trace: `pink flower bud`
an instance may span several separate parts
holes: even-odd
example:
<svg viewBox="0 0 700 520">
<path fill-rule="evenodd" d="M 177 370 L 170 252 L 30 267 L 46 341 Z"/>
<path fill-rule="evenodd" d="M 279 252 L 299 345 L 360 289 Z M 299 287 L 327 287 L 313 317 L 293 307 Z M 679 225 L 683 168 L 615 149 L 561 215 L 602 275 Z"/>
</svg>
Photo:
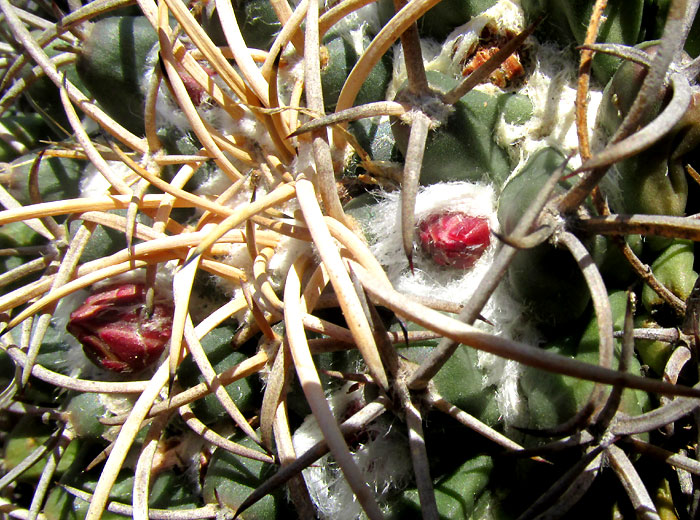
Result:
<svg viewBox="0 0 700 520">
<path fill-rule="evenodd" d="M 201 105 L 208 95 L 205 89 L 203 89 L 197 81 L 186 71 L 184 67 L 177 63 L 175 67 L 193 104 L 197 107 Z M 204 72 L 210 77 L 214 76 L 217 73 L 212 69 L 203 65 Z"/>
<path fill-rule="evenodd" d="M 485 217 L 476 217 L 460 212 L 449 212 L 441 214 L 433 214 L 419 224 L 419 236 L 422 248 L 435 262 L 441 265 L 464 269 L 472 268 L 490 244 L 491 236 L 488 221 Z"/>
<path fill-rule="evenodd" d="M 72 313 L 66 329 L 79 340 L 87 357 L 95 364 L 107 370 L 118 372 L 137 372 L 146 368 L 157 360 L 163 352 L 171 336 L 173 308 L 169 306 L 160 304 L 154 305 L 151 314 L 147 315 L 145 309 L 145 293 L 144 286 L 139 284 L 124 284 L 107 288 L 88 297 L 83 305 Z"/>
</svg>

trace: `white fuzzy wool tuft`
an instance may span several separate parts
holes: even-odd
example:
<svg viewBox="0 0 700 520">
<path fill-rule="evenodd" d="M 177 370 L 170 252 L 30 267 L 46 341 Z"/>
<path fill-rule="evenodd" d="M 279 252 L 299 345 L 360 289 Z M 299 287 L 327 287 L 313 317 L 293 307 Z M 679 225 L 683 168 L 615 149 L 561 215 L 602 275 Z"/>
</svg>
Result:
<svg viewBox="0 0 700 520">
<path fill-rule="evenodd" d="M 231 181 L 222 170 L 217 168 L 216 173 L 212 175 L 195 190 L 195 194 L 216 200 L 223 192 L 231 186 Z M 235 195 L 224 201 L 222 200 L 216 203 L 235 209 L 249 204 L 252 199 L 253 195 L 250 182 L 245 182 Z M 256 188 L 256 196 L 262 196 L 267 194 L 267 189 L 261 181 Z"/>
<path fill-rule="evenodd" d="M 526 41 L 527 56 L 534 58 L 533 68 L 521 86 L 515 92 L 527 96 L 533 105 L 533 116 L 524 124 L 509 124 L 502 119 L 495 129 L 495 139 L 509 154 L 512 161 L 517 164 L 516 173 L 533 153 L 547 146 L 556 148 L 568 155 L 577 151 L 578 147 L 575 119 L 576 79 L 576 59 L 571 50 L 565 50 L 550 44 L 540 44 L 533 36 Z M 421 47 L 426 70 L 440 71 L 457 79 L 462 79 L 462 63 L 478 43 L 479 37 L 485 27 L 489 26 L 500 32 L 508 31 L 519 32 L 525 28 L 525 17 L 518 1 L 500 0 L 490 8 L 453 31 L 442 44 L 429 40 L 421 40 Z M 395 48 L 395 53 L 393 77 L 387 92 L 387 99 L 393 99 L 397 91 L 406 80 L 406 72 L 401 48 Z M 602 88 L 592 83 L 589 89 L 588 110 L 588 128 L 594 128 L 596 115 L 602 96 Z M 484 83 L 474 88 L 492 94 L 503 93 L 501 89 L 489 83 Z M 580 158 L 574 157 L 570 163 L 572 167 L 580 166 Z"/>
<path fill-rule="evenodd" d="M 282 237 L 275 250 L 275 254 L 273 255 L 268 263 L 268 272 L 270 276 L 269 280 L 275 289 L 281 291 L 284 284 L 285 278 L 293 262 L 298 256 L 304 252 L 309 252 L 311 248 L 308 242 L 288 237 Z"/>
<path fill-rule="evenodd" d="M 82 197 L 103 197 L 107 192 L 111 185 L 96 167 L 92 163 L 88 163 L 85 168 L 80 180 L 80 192 Z M 128 175 L 132 174 L 132 170 L 127 165 L 120 161 L 108 161 L 107 164 L 112 173 L 115 174 L 118 178 L 123 179 Z"/>
<path fill-rule="evenodd" d="M 517 32 L 522 31 L 525 27 L 525 15 L 520 4 L 520 0 L 500 0 L 481 14 L 490 18 L 500 32 L 510 31 Z"/>
<path fill-rule="evenodd" d="M 372 237 L 371 250 L 385 268 L 394 287 L 403 293 L 436 298 L 460 304 L 469 299 L 491 266 L 495 254 L 496 238 L 471 270 L 463 270 L 439 266 L 419 250 L 414 251 L 414 274 L 410 271 L 406 257 L 403 251 L 400 230 L 400 196 L 398 192 L 384 193 L 377 205 L 372 222 L 368 224 Z M 449 211 L 463 211 L 471 215 L 486 217 L 492 230 L 498 231 L 495 204 L 495 194 L 492 186 L 463 182 L 437 184 L 420 188 L 417 199 L 415 213 L 417 224 L 434 213 Z M 479 353 L 479 365 L 484 375 L 483 384 L 484 388 L 495 385 L 498 393 L 499 410 L 506 424 L 521 424 L 526 410 L 518 389 L 520 364 L 485 353 Z M 522 306 L 510 296 L 507 288 L 502 283 L 487 303 L 481 314 L 494 325 L 477 322 L 477 326 L 497 335 L 527 341 L 536 341 L 538 336 L 534 329 L 522 318 Z"/>
<path fill-rule="evenodd" d="M 166 85 L 165 80 L 160 83 L 155 109 L 156 113 L 156 123 L 159 128 L 174 127 L 185 133 L 192 129 L 191 124 Z M 203 120 L 212 123 L 221 118 L 221 114 L 226 114 L 225 110 L 211 104 L 208 94 L 202 103 L 195 108 Z M 147 57 L 146 71 L 140 84 L 144 86 L 150 85 L 155 69 L 158 64 L 158 55 L 159 47 L 157 43 Z M 230 91 L 223 81 L 217 76 L 213 76 L 211 80 L 217 83 L 219 87 L 230 95 Z"/>
<path fill-rule="evenodd" d="M 400 45 L 396 44 L 393 48 L 393 67 L 392 78 L 388 86 L 385 98 L 390 100 L 394 99 L 398 91 L 407 80 L 407 76 L 403 51 Z M 432 64 L 433 60 L 439 55 L 442 47 L 439 43 L 431 39 L 421 39 L 420 43 L 423 60 L 426 70 L 437 70 Z"/>
<path fill-rule="evenodd" d="M 506 428 L 513 426 L 526 426 L 528 414 L 527 401 L 523 399 L 520 392 L 519 381 L 522 371 L 522 365 L 514 361 L 502 358 L 492 354 L 480 351 L 477 355 L 478 362 L 477 366 L 482 371 L 483 377 L 482 384 L 484 388 L 496 386 L 496 400 L 501 417 Z"/>
<path fill-rule="evenodd" d="M 221 169 L 217 167 L 212 174 L 207 177 L 205 181 L 198 185 L 192 192 L 197 195 L 214 199 L 218 195 L 231 186 L 231 180 Z"/>
<path fill-rule="evenodd" d="M 335 23 L 326 35 L 332 34 L 334 36 L 349 37 L 349 41 L 356 41 L 359 36 L 361 45 L 354 47 L 360 56 L 363 50 L 361 43 L 362 34 L 377 34 L 382 27 L 379 16 L 378 7 L 376 2 L 365 6 L 344 16 L 342 19 Z"/>
<path fill-rule="evenodd" d="M 449 211 L 462 211 L 473 216 L 481 216 L 488 219 L 490 228 L 496 231 L 498 227 L 495 211 L 495 193 L 491 186 L 462 182 L 435 184 L 420 189 L 416 200 L 415 217 L 417 224 L 434 214 Z M 371 232 L 376 238 L 371 248 L 380 263 L 386 267 L 390 279 L 403 282 L 402 273 L 408 273 L 408 262 L 403 250 L 400 229 L 400 192 L 385 193 L 383 198 L 376 206 L 376 218 L 370 225 Z M 435 269 L 435 264 L 418 249 L 413 260 L 416 268 L 415 278 L 420 279 L 419 286 L 432 283 L 444 286 L 454 281 L 455 270 L 441 268 Z M 485 272 L 484 267 L 488 268 L 489 259 L 493 254 L 493 244 L 469 273 L 461 277 L 460 284 L 473 283 L 474 288 Z"/>
<path fill-rule="evenodd" d="M 305 174 L 309 179 L 314 179 L 316 174 L 315 168 L 315 164 L 311 142 L 308 140 L 298 140 L 297 153 L 293 160 L 290 168 L 290 172 L 295 178 L 301 174 Z"/>
<path fill-rule="evenodd" d="M 576 62 L 570 50 L 563 50 L 550 44 L 533 44 L 529 53 L 535 60 L 534 69 L 523 86 L 518 92 L 527 96 L 533 104 L 533 116 L 523 125 L 506 124 L 503 120 L 496 129 L 496 140 L 515 157 L 521 167 L 533 153 L 545 147 L 553 147 L 560 150 L 566 155 L 578 152 L 578 140 L 575 121 L 576 97 Z M 599 104 L 602 98 L 602 90 L 593 83 L 589 89 L 588 112 L 588 127 L 593 129 Z M 580 157 L 574 156 L 569 164 L 575 168 L 580 165 Z"/>
<path fill-rule="evenodd" d="M 288 45 L 283 54 L 283 58 L 285 61 L 285 66 L 279 68 L 277 80 L 278 96 L 281 106 L 290 105 L 290 102 L 294 85 L 303 80 L 304 74 L 304 70 L 303 61 L 296 51 L 293 45 Z"/>
<path fill-rule="evenodd" d="M 372 489 L 380 505 L 390 490 L 403 487 L 410 477 L 412 466 L 405 436 L 385 420 L 379 419 L 366 428 L 363 433 L 370 439 L 353 451 L 353 457 Z M 361 507 L 339 468 L 330 455 L 326 455 L 302 472 L 311 498 L 318 511 L 319 517 L 325 520 L 354 520 L 365 517 Z M 309 415 L 293 435 L 294 448 L 298 455 L 302 454 L 324 437 L 314 417 Z M 336 417 L 342 416 L 356 402 L 364 402 L 360 389 L 349 393 L 349 385 L 345 385 L 328 397 L 330 406 Z"/>
<path fill-rule="evenodd" d="M 232 135 L 245 138 L 250 141 L 250 148 L 259 148 L 269 150 L 274 150 L 275 146 L 266 128 L 253 113 L 248 110 L 244 110 L 244 116 L 235 120 L 231 118 L 229 114 L 222 109 L 217 109 L 212 111 L 212 124 L 225 135 Z"/>
</svg>

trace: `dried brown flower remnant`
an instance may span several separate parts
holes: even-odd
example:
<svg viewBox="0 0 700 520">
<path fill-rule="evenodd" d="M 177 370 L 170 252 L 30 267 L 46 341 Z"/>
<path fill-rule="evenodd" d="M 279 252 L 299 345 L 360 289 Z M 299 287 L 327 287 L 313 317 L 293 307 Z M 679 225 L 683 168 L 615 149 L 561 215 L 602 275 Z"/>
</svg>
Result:
<svg viewBox="0 0 700 520">
<path fill-rule="evenodd" d="M 482 65 L 497 52 L 503 44 L 513 37 L 509 35 L 494 35 L 486 28 L 474 53 L 465 61 L 462 71 L 462 75 L 466 77 Z M 520 77 L 524 74 L 524 69 L 520 61 L 518 53 L 514 53 L 507 58 L 489 77 L 489 81 L 500 88 L 504 88 L 508 86 L 511 81 Z"/>
</svg>

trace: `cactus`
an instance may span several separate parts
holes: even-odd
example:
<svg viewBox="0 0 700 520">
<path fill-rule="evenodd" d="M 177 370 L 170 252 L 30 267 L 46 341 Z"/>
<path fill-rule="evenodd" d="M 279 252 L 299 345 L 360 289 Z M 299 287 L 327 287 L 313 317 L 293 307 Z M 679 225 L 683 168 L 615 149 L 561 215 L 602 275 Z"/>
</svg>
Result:
<svg viewBox="0 0 700 520">
<path fill-rule="evenodd" d="M 2 22 L 0 245 L 0 503 L 5 517 L 63 519 L 134 518 L 416 518 L 439 519 L 624 517 L 695 518 L 697 436 L 698 373 L 688 367 L 697 354 L 700 289 L 693 255 L 700 231 L 692 212 L 698 205 L 697 140 L 697 0 L 646 1 L 478 0 L 339 2 L 128 0 L 47 3 L 1 0 Z"/>
</svg>

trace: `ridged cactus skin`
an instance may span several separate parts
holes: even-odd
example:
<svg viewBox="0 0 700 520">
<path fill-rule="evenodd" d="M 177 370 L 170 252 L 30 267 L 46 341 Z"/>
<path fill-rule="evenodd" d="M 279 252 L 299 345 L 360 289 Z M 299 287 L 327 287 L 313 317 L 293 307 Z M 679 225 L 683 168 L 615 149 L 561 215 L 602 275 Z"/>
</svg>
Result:
<svg viewBox="0 0 700 520">
<path fill-rule="evenodd" d="M 147 61 L 157 39 L 147 19 L 142 16 L 116 16 L 106 18 L 96 23 L 84 45 L 76 65 L 76 69 L 80 78 L 92 95 L 111 116 L 130 130 L 142 135 L 144 131 L 142 114 L 144 110 L 147 66 Z"/>
<path fill-rule="evenodd" d="M 336 107 L 337 101 L 344 83 L 359 55 L 354 45 L 355 41 L 345 37 L 331 34 L 325 38 L 321 50 L 322 56 L 321 81 L 324 99 L 324 107 L 327 112 L 333 112 Z M 391 75 L 391 62 L 385 55 L 374 67 L 358 92 L 355 104 L 359 105 L 383 100 Z M 370 43 L 369 35 L 363 34 L 359 37 L 364 48 Z"/>
<path fill-rule="evenodd" d="M 246 359 L 246 355 L 233 349 L 233 341 L 235 330 L 231 327 L 219 327 L 210 332 L 202 341 L 203 348 L 217 373 L 221 373 Z M 228 392 L 242 411 L 246 412 L 254 410 L 258 404 L 256 398 L 259 388 L 253 378 L 246 378 L 226 386 Z M 206 424 L 225 419 L 227 415 L 223 407 L 213 395 L 209 395 L 194 404 L 194 410 L 199 418 Z M 188 386 L 203 382 L 203 379 L 193 360 L 189 358 L 179 366 L 178 376 L 182 382 Z"/>
<path fill-rule="evenodd" d="M 467 461 L 453 472 L 440 480 L 436 485 L 436 500 L 439 513 L 441 518 L 450 519 L 469 518 L 473 515 L 477 501 L 485 495 L 484 490 L 488 481 L 489 474 L 493 466 L 493 462 L 489 456 L 481 455 Z M 390 518 L 420 518 L 420 504 L 416 489 L 407 489 L 399 497 Z"/>
<path fill-rule="evenodd" d="M 545 36 L 570 45 L 583 44 L 586 34 L 586 30 L 595 2 L 591 0 L 576 0 L 568 2 L 561 2 L 557 0 L 523 0 L 522 5 L 529 19 L 533 20 L 539 16 L 545 16 L 540 29 Z M 637 44 L 644 35 L 643 20 L 646 1 L 638 1 L 612 0 L 606 3 L 598 41 L 631 45 Z M 598 55 L 594 61 L 593 69 L 599 81 L 604 82 L 611 77 L 621 62 L 612 56 Z"/>
<path fill-rule="evenodd" d="M 183 481 L 173 473 L 163 473 L 154 481 L 151 495 L 150 506 L 157 509 L 180 508 L 192 508 L 195 504 L 192 497 Z M 54 520 L 78 520 L 86 517 L 88 503 L 69 494 L 64 488 L 56 487 L 49 495 L 45 509 L 47 518 Z M 133 488 L 133 475 L 123 471 L 118 477 L 117 482 L 112 491 L 111 497 L 115 502 L 127 503 L 131 500 Z M 66 485 L 87 491 L 94 489 L 96 482 L 96 474 L 80 475 L 73 473 L 68 473 L 62 482 Z M 123 519 L 123 515 L 107 512 L 101 517 L 111 520 Z M 78 462 L 85 462 L 77 458 L 74 470 L 78 470 Z"/>
<path fill-rule="evenodd" d="M 697 272 L 693 271 L 694 263 L 694 248 L 691 242 L 683 240 L 676 240 L 662 251 L 651 266 L 651 270 L 660 281 L 673 293 L 682 300 L 687 300 L 690 296 L 698 276 Z M 645 287 L 642 294 L 642 303 L 647 311 L 654 312 L 664 305 L 664 301 L 649 288 Z"/>
<path fill-rule="evenodd" d="M 37 176 L 38 192 L 43 202 L 47 202 L 74 198 L 79 195 L 80 181 L 83 177 L 84 163 L 76 160 L 53 157 L 43 157 L 38 165 Z M 29 175 L 35 163 L 36 155 L 28 154 L 17 158 L 11 162 L 2 166 L 2 174 L 8 177 L 5 185 L 16 199 L 24 204 L 32 204 L 29 188 Z"/>
<path fill-rule="evenodd" d="M 48 441 L 49 437 L 52 432 L 50 427 L 34 417 L 27 417 L 22 419 L 8 432 L 3 455 L 3 463 L 5 471 L 13 470 L 23 460 L 26 455 Z M 57 475 L 62 475 L 67 471 L 78 450 L 78 443 L 73 443 L 57 468 Z M 42 461 L 22 474 L 25 481 L 31 482 L 39 478 L 46 462 Z"/>
<path fill-rule="evenodd" d="M 219 450 L 213 454 L 203 485 L 203 495 L 206 502 L 211 503 L 220 503 L 234 510 L 263 480 L 273 469 L 272 465 L 266 463 L 238 457 L 224 450 Z M 280 493 L 268 496 L 250 508 L 246 513 L 247 518 L 262 520 L 287 517 L 284 513 L 285 504 Z M 254 444 L 243 439 L 239 439 L 245 446 L 252 447 Z"/>
<path fill-rule="evenodd" d="M 550 428 L 569 420 L 587 400 L 593 385 L 589 382 L 578 381 L 572 378 L 558 375 L 544 374 L 540 371 L 528 369 L 521 380 L 524 387 L 530 413 L 530 427 L 535 429 Z M 595 316 L 586 326 L 580 338 L 573 336 L 562 336 L 543 348 L 554 351 L 591 363 L 596 363 L 598 354 L 597 322 Z M 644 392 L 634 391 L 624 391 L 621 406 L 627 414 L 638 415 L 651 408 L 650 396 Z M 610 304 L 613 312 L 614 330 L 622 330 L 626 301 L 626 295 L 622 290 L 609 294 Z M 635 361 L 630 369 L 638 373 L 640 369 L 639 363 Z M 616 342 L 616 356 L 619 357 L 620 343 Z"/>
<path fill-rule="evenodd" d="M 471 91 L 455 104 L 453 113 L 448 116 L 446 123 L 438 128 L 427 140 L 422 166 L 421 184 L 426 185 L 459 180 L 482 181 L 501 185 L 511 170 L 506 154 L 492 139 L 494 128 L 501 115 L 502 105 L 508 95 L 494 96 L 478 91 Z M 457 81 L 443 73 L 428 71 L 427 75 L 430 86 L 440 92 L 445 93 L 457 85 Z M 408 144 L 408 125 L 398 121 L 393 121 L 392 128 L 398 148 L 405 154 Z M 400 91 L 396 99 L 402 99 Z"/>
<path fill-rule="evenodd" d="M 455 28 L 467 22 L 473 17 L 481 13 L 495 4 L 495 0 L 484 0 L 458 1 L 450 0 L 447 2 L 441 2 L 434 8 L 429 11 L 417 22 L 421 32 L 427 36 L 439 40 L 443 39 Z M 393 7 L 388 0 L 380 0 L 379 5 L 379 12 L 383 22 L 387 22 L 393 13 Z"/>
<path fill-rule="evenodd" d="M 651 214 L 684 215 L 688 196 L 688 181 L 681 156 L 686 152 L 682 144 L 684 135 L 693 139 L 693 132 L 686 134 L 687 130 L 682 123 L 675 130 L 652 147 L 633 157 L 616 164 L 618 175 L 611 183 L 611 191 L 624 194 L 618 204 L 622 212 Z M 646 75 L 645 68 L 632 63 L 622 63 L 605 88 L 602 101 L 599 109 L 597 123 L 602 131 L 609 136 L 613 135 L 631 108 L 637 91 Z M 668 101 L 669 91 L 665 91 L 655 99 L 655 109 L 647 116 L 649 119 L 658 114 Z M 638 47 L 653 56 L 658 48 L 658 44 L 650 42 Z M 692 118 L 693 110 L 689 110 L 688 114 Z M 689 148 L 694 149 L 694 143 Z"/>
<path fill-rule="evenodd" d="M 547 243 L 518 252 L 508 270 L 509 280 L 514 296 L 526 306 L 535 321 L 547 327 L 558 328 L 575 322 L 585 311 L 590 299 L 583 277 L 575 262 L 568 253 L 556 245 Z M 506 185 L 500 198 L 498 211 L 501 228 L 506 232 L 512 230 L 524 210 L 554 171 L 563 162 L 563 157 L 558 151 L 551 149 L 543 149 L 531 158 L 520 173 Z M 560 186 L 556 189 L 560 194 L 565 189 Z"/>
</svg>

